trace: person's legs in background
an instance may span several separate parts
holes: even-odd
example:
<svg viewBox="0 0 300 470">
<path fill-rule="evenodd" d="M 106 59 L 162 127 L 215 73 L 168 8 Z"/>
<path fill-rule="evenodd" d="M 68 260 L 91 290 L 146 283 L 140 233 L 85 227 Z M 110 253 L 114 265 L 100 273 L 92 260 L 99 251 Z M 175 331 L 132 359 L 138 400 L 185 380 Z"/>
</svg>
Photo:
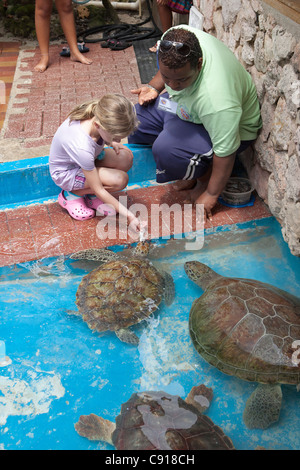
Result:
<svg viewBox="0 0 300 470">
<path fill-rule="evenodd" d="M 173 21 L 172 11 L 170 7 L 168 5 L 168 1 L 166 0 L 156 0 L 157 2 L 157 7 L 163 33 L 165 32 L 172 27 Z M 150 48 L 149 49 L 150 52 L 156 52 L 157 48 L 156 44 Z"/>
<path fill-rule="evenodd" d="M 52 10 L 52 0 L 36 0 L 35 9 L 35 23 L 36 33 L 39 44 L 41 54 L 41 58 L 38 64 L 34 68 L 35 71 L 44 72 L 49 65 L 49 51 L 50 29 L 50 22 Z M 73 0 L 56 0 L 56 7 L 59 14 L 60 22 L 70 49 L 70 56 L 71 60 L 80 62 L 88 65 L 92 63 L 92 61 L 84 56 L 78 49 L 77 38 L 72 1 Z"/>
<path fill-rule="evenodd" d="M 71 60 L 80 62 L 87 65 L 91 65 L 92 61 L 86 57 L 79 51 L 77 43 L 77 36 L 75 24 L 72 0 L 56 0 L 56 7 L 59 14 L 60 21 L 62 28 L 70 49 L 70 58 Z"/>
<path fill-rule="evenodd" d="M 52 0 L 36 0 L 35 7 L 35 26 L 37 38 L 38 39 L 41 56 L 39 63 L 34 67 L 34 70 L 40 72 L 44 72 L 49 64 L 49 49 L 50 27 L 50 21 L 52 9 Z"/>
</svg>

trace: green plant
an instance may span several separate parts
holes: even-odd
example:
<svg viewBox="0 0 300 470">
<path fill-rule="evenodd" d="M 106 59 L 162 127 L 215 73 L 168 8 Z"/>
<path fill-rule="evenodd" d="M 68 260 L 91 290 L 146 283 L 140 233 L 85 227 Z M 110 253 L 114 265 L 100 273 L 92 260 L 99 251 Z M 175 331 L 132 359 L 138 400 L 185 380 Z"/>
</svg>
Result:
<svg viewBox="0 0 300 470">
<path fill-rule="evenodd" d="M 12 0 L 0 0 L 0 11 L 3 24 L 6 30 L 17 36 L 24 37 L 34 37 L 35 35 L 34 15 L 35 5 L 35 0 L 20 0 L 16 2 Z"/>
</svg>

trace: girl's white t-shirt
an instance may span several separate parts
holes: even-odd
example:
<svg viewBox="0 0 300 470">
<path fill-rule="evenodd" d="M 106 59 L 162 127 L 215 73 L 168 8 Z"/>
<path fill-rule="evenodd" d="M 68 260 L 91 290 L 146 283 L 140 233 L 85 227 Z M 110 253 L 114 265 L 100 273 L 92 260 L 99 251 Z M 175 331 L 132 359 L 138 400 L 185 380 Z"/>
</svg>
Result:
<svg viewBox="0 0 300 470">
<path fill-rule="evenodd" d="M 102 151 L 104 146 L 104 142 L 100 136 L 98 142 L 94 141 L 91 136 L 84 131 L 79 121 L 70 121 L 69 118 L 63 122 L 54 135 L 50 149 L 49 162 L 50 173 L 53 180 L 60 188 L 71 191 L 74 186 L 75 177 L 80 169 L 90 171 L 95 168 L 95 160 Z"/>
</svg>

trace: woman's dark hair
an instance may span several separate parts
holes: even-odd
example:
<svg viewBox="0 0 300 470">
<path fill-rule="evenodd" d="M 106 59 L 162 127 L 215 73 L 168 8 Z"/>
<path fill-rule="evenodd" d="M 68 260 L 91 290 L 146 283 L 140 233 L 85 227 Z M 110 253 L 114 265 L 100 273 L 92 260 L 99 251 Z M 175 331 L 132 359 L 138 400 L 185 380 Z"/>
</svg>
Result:
<svg viewBox="0 0 300 470">
<path fill-rule="evenodd" d="M 190 54 L 186 57 L 182 57 L 181 55 L 177 53 L 175 48 L 173 46 L 166 54 L 159 50 L 158 54 L 158 58 L 161 63 L 171 69 L 176 69 L 184 67 L 186 63 L 190 63 L 192 69 L 197 68 L 198 62 L 202 55 L 202 50 L 200 46 L 199 41 L 195 35 L 195 34 L 185 29 L 178 28 L 174 28 L 169 31 L 164 35 L 163 39 L 171 41 L 181 42 L 189 46 L 191 50 Z"/>
</svg>

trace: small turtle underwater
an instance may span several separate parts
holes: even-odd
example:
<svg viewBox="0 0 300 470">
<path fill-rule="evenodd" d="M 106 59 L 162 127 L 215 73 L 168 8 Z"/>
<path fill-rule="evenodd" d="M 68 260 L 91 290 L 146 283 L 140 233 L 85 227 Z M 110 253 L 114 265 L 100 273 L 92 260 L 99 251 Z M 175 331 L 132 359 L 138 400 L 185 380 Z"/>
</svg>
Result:
<svg viewBox="0 0 300 470">
<path fill-rule="evenodd" d="M 175 289 L 172 276 L 166 272 L 160 272 L 146 257 L 149 251 L 150 244 L 144 241 L 138 243 L 136 247 L 131 250 L 131 255 L 126 257 L 120 253 L 116 253 L 108 249 L 89 249 L 80 251 L 71 255 L 72 259 L 81 259 L 94 260 L 102 264 L 83 277 L 76 294 L 76 303 L 79 313 L 91 329 L 100 332 L 109 330 L 114 332 L 121 341 L 132 344 L 138 345 L 139 339 L 129 327 L 140 322 L 150 316 L 158 307 L 163 299 L 168 306 L 172 303 L 175 295 Z"/>
<path fill-rule="evenodd" d="M 279 419 L 282 397 L 281 384 L 299 385 L 300 381 L 300 361 L 295 359 L 295 347 L 300 337 L 300 299 L 272 285 L 255 280 L 225 277 L 218 274 L 206 265 L 197 261 L 187 261 L 184 266 L 187 276 L 203 289 L 204 293 L 192 303 L 189 319 L 189 329 L 191 338 L 196 350 L 206 361 L 226 374 L 259 384 L 247 401 L 243 416 L 244 422 L 248 428 L 265 429 Z"/>
<path fill-rule="evenodd" d="M 104 441 L 112 445 L 118 450 L 234 450 L 234 446 L 231 440 L 219 426 L 215 425 L 211 419 L 203 414 L 210 404 L 212 397 L 212 390 L 203 385 L 193 387 L 185 400 L 175 395 L 171 395 L 162 391 L 150 391 L 133 393 L 129 400 L 121 406 L 121 412 L 117 417 L 115 423 L 93 414 L 80 416 L 79 421 L 74 425 L 78 434 L 91 440 Z"/>
</svg>

